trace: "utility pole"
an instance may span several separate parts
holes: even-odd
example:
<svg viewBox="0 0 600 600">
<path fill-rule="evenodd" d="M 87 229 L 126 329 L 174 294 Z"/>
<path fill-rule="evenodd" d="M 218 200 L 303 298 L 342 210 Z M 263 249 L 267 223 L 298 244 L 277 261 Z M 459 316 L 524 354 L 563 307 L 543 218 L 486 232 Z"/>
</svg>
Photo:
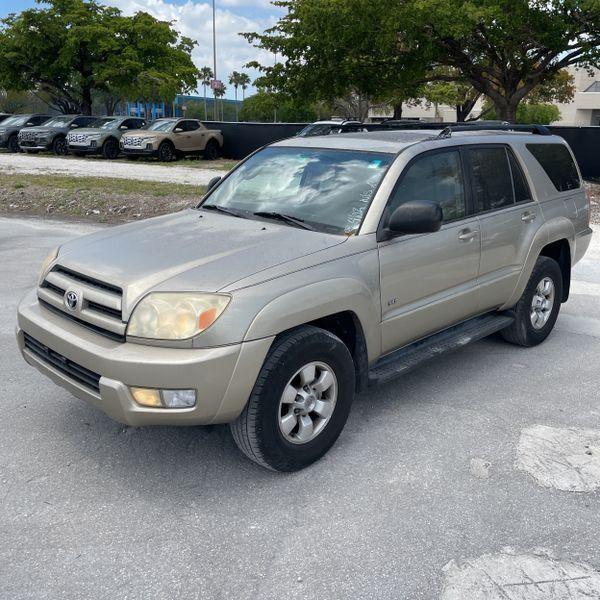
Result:
<svg viewBox="0 0 600 600">
<path fill-rule="evenodd" d="M 213 50 L 214 66 L 213 75 L 215 83 L 218 79 L 217 72 L 217 57 L 216 30 L 216 9 L 215 4 L 216 0 L 212 0 L 213 26 Z M 216 122 L 218 120 L 217 93 L 216 86 L 213 88 L 214 100 L 214 116 Z"/>
</svg>

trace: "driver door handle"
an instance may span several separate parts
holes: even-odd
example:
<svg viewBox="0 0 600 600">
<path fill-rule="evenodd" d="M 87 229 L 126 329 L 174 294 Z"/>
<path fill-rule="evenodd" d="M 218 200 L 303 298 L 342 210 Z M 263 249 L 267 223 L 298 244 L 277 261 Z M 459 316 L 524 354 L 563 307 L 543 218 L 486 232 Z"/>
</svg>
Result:
<svg viewBox="0 0 600 600">
<path fill-rule="evenodd" d="M 459 241 L 462 242 L 470 242 L 476 238 L 478 234 L 477 231 L 471 231 L 473 230 L 466 228 L 468 229 L 463 229 L 459 232 L 458 237 Z"/>
<path fill-rule="evenodd" d="M 536 215 L 534 212 L 528 211 L 524 211 L 521 216 L 521 220 L 528 223 L 533 221 L 536 219 Z"/>
</svg>

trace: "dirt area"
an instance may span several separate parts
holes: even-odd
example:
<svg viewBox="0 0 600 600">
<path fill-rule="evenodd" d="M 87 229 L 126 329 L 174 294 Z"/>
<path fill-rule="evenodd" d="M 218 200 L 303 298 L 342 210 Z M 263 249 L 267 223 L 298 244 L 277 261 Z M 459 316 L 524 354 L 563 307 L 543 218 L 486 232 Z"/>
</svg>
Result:
<svg viewBox="0 0 600 600">
<path fill-rule="evenodd" d="M 586 182 L 586 188 L 588 193 L 591 200 L 591 205 L 592 211 L 591 218 L 591 222 L 595 224 L 600 224 L 600 183 L 596 183 Z"/>
<path fill-rule="evenodd" d="M 0 173 L 19 175 L 52 175 L 85 178 L 89 177 L 146 181 L 192 185 L 205 185 L 216 176 L 221 176 L 225 170 L 229 170 L 236 162 L 230 161 L 183 160 L 167 164 L 151 159 L 109 161 L 99 158 L 58 157 L 44 154 L 34 155 L 0 152 Z"/>
<path fill-rule="evenodd" d="M 8 175 L 0 173 L 0 214 L 15 215 L 39 215 L 72 218 L 110 223 L 126 222 L 178 211 L 197 204 L 204 192 L 204 186 L 200 186 L 105 178 L 40 175 Z"/>
</svg>

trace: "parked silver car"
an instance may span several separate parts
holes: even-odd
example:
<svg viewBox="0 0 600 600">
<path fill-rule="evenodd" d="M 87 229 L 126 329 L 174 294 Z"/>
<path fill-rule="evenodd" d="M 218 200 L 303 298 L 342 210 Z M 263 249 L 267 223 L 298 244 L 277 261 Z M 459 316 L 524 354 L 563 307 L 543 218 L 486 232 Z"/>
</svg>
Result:
<svg viewBox="0 0 600 600">
<path fill-rule="evenodd" d="M 119 142 L 123 134 L 129 131 L 143 128 L 147 124 L 144 119 L 136 117 L 120 117 L 111 116 L 98 118 L 90 127 L 70 132 L 67 136 L 67 142 L 69 150 L 73 155 L 80 156 L 94 154 L 99 154 L 108 159 L 116 159 L 120 153 Z"/>
<path fill-rule="evenodd" d="M 18 137 L 21 130 L 36 127 L 48 121 L 51 117 L 50 115 L 40 114 L 22 114 L 7 117 L 0 124 L 0 148 L 6 148 L 10 152 L 14 153 L 19 152 L 19 141 Z"/>
<path fill-rule="evenodd" d="M 71 130 L 89 126 L 97 118 L 83 115 L 59 115 L 49 119 L 40 126 L 22 129 L 19 133 L 18 140 L 21 150 L 32 153 L 49 150 L 60 157 L 68 154 L 68 146 L 66 141 L 66 137 Z"/>
<path fill-rule="evenodd" d="M 213 185 L 197 208 L 98 232 L 64 244 L 49 255 L 42 268 L 39 283 L 19 304 L 17 339 L 25 360 L 59 384 L 117 420 L 132 425 L 187 425 L 230 423 L 235 442 L 249 458 L 272 470 L 291 471 L 305 467 L 325 454 L 344 428 L 355 393 L 403 374 L 424 361 L 500 330 L 507 341 L 523 346 L 536 346 L 550 334 L 562 303 L 568 299 L 572 266 L 584 256 L 590 241 L 590 208 L 573 155 L 564 140 L 536 127 L 534 133 L 458 130 L 441 132 L 401 131 L 287 139 L 258 151 Z"/>
</svg>

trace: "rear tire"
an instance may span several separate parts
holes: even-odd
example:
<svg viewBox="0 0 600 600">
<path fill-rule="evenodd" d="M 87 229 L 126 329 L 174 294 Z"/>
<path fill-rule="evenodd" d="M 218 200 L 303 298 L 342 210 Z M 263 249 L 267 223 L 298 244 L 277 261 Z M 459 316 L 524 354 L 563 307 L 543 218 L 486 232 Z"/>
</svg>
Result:
<svg viewBox="0 0 600 600">
<path fill-rule="evenodd" d="M 66 156 L 68 153 L 68 146 L 65 138 L 61 136 L 57 136 L 54 140 L 52 144 L 52 149 L 55 155 L 60 156 Z"/>
<path fill-rule="evenodd" d="M 158 150 L 158 158 L 160 162 L 171 162 L 176 160 L 176 154 L 175 149 L 171 142 L 163 142 L 160 146 Z"/>
<path fill-rule="evenodd" d="M 109 139 L 104 142 L 102 148 L 102 154 L 105 159 L 109 160 L 113 160 L 117 158 L 120 150 L 118 142 L 114 139 Z"/>
<path fill-rule="evenodd" d="M 220 153 L 220 148 L 218 143 L 214 139 L 208 141 L 203 152 L 203 156 L 205 160 L 218 160 Z"/>
<path fill-rule="evenodd" d="M 540 256 L 537 260 L 528 283 L 520 299 L 513 309 L 515 320 L 512 325 L 501 331 L 502 338 L 513 344 L 530 347 L 540 344 L 548 337 L 554 326 L 559 313 L 563 294 L 563 283 L 561 270 L 557 262 L 548 257 Z"/>
<path fill-rule="evenodd" d="M 302 469 L 321 458 L 333 445 L 344 427 L 353 401 L 355 384 L 354 364 L 348 349 L 340 339 L 325 330 L 312 326 L 303 326 L 281 335 L 275 341 L 263 365 L 244 411 L 230 426 L 234 440 L 242 452 L 253 461 L 270 470 L 290 472 Z"/>
</svg>

